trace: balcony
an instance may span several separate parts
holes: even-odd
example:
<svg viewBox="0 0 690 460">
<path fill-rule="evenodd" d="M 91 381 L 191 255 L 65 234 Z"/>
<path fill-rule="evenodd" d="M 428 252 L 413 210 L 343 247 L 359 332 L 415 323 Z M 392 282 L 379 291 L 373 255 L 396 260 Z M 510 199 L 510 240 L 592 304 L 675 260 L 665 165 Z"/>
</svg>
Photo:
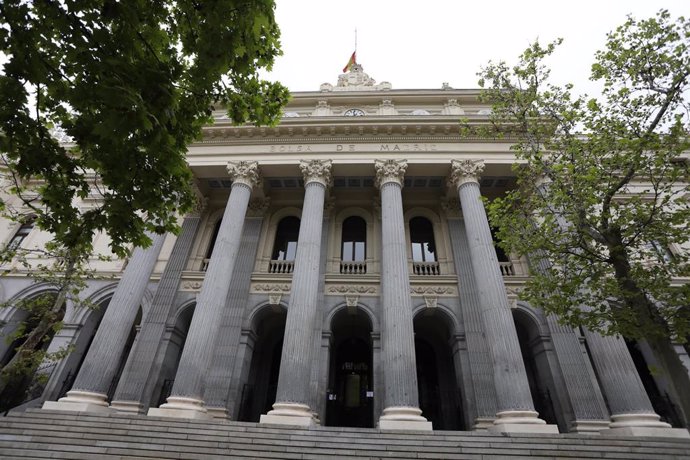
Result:
<svg viewBox="0 0 690 460">
<path fill-rule="evenodd" d="M 431 262 L 419 262 L 415 261 L 412 263 L 413 273 L 414 275 L 427 276 L 436 276 L 440 275 L 440 266 L 439 262 L 435 261 Z"/>
<path fill-rule="evenodd" d="M 350 275 L 361 275 L 367 273 L 367 268 L 366 261 L 340 261 L 340 273 Z"/>
<path fill-rule="evenodd" d="M 499 264 L 502 276 L 507 277 L 511 277 L 516 276 L 516 271 L 512 261 L 507 261 L 509 262 L 499 262 Z"/>
<path fill-rule="evenodd" d="M 289 274 L 293 272 L 294 266 L 294 260 L 271 260 L 269 263 L 269 273 L 276 274 Z"/>
</svg>

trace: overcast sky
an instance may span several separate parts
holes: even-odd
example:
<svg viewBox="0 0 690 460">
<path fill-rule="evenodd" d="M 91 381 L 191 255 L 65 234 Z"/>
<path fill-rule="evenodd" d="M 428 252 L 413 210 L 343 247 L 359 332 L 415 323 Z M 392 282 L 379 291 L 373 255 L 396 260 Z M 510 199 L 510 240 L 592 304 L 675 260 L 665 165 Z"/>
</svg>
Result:
<svg viewBox="0 0 690 460">
<path fill-rule="evenodd" d="M 354 29 L 358 29 L 357 59 L 367 73 L 378 82 L 390 81 L 394 89 L 413 88 L 439 89 L 444 81 L 456 88 L 477 88 L 476 72 L 489 60 L 505 60 L 511 63 L 536 38 L 545 43 L 561 36 L 565 41 L 551 61 L 554 79 L 560 83 L 572 82 L 582 91 L 593 93 L 597 89 L 587 81 L 594 52 L 603 47 L 606 33 L 624 22 L 628 14 L 641 18 L 652 16 L 661 8 L 669 9 L 673 17 L 690 14 L 690 2 L 686 0 L 550 0 L 483 0 L 466 1 L 458 0 L 277 0 L 276 16 L 282 33 L 283 56 L 279 57 L 269 77 L 280 81 L 293 91 L 318 90 L 320 84 L 326 82 L 334 84 L 354 49 Z"/>
</svg>

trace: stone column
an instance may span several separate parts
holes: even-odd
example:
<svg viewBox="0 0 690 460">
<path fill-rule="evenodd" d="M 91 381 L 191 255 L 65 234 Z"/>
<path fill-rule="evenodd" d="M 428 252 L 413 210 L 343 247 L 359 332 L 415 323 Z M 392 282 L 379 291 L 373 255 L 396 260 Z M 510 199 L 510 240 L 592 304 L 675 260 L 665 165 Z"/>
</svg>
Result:
<svg viewBox="0 0 690 460">
<path fill-rule="evenodd" d="M 491 431 L 508 432 L 559 432 L 556 425 L 548 425 L 539 418 L 534 408 L 516 331 L 498 262 L 487 217 L 481 197 L 479 186 L 479 177 L 484 167 L 483 160 L 453 160 L 450 181 L 457 188 L 464 219 L 481 314 L 481 320 L 493 365 L 494 379 L 496 390 L 497 412 Z"/>
<path fill-rule="evenodd" d="M 117 370 L 118 363 L 126 345 L 128 337 L 164 241 L 167 234 L 148 234 L 153 243 L 147 249 L 139 248 L 135 249 L 102 319 L 96 334 L 71 390 L 57 402 L 47 402 L 42 406 L 46 409 L 82 411 L 108 411 L 107 393 Z"/>
<path fill-rule="evenodd" d="M 258 162 L 241 161 L 228 163 L 227 169 L 233 183 L 211 258 L 198 299 L 176 375 L 171 395 L 160 408 L 153 408 L 148 411 L 149 415 L 186 418 L 210 418 L 204 406 L 203 395 L 210 362 L 213 355 L 217 332 L 222 319 L 233 275 L 233 271 L 239 250 L 246 213 L 252 190 L 259 180 Z"/>
<path fill-rule="evenodd" d="M 271 411 L 261 416 L 260 423 L 265 423 L 307 426 L 314 425 L 313 410 L 310 406 L 311 398 L 310 392 L 314 349 L 314 325 L 317 317 L 322 228 L 326 189 L 331 179 L 331 161 L 312 160 L 301 162 L 300 167 L 304 176 L 305 188 L 305 195 L 300 225 L 282 353 L 276 400 Z"/>
<path fill-rule="evenodd" d="M 170 257 L 163 272 L 150 308 L 142 323 L 140 332 L 130 354 L 110 407 L 120 412 L 142 412 L 151 397 L 153 388 L 161 367 L 156 363 L 156 355 L 165 332 L 166 325 L 180 281 L 182 272 L 188 260 L 192 245 L 195 239 L 203 205 L 199 205 L 195 212 L 185 217 L 181 227 L 181 231 L 176 240 Z"/>
<path fill-rule="evenodd" d="M 611 412 L 611 423 L 608 430 L 601 431 L 602 434 L 609 434 L 625 436 L 652 436 L 690 438 L 690 433 L 685 429 L 674 429 L 668 424 L 660 421 L 660 417 L 655 412 L 640 378 L 631 356 L 623 339 L 619 336 L 603 336 L 585 329 L 585 336 L 596 372 L 605 395 Z"/>
<path fill-rule="evenodd" d="M 402 187 L 404 174 L 407 167 L 406 160 L 377 160 L 375 164 L 376 172 L 376 184 L 381 194 L 382 249 L 381 266 L 381 275 L 382 331 L 381 329 L 383 372 L 385 389 L 383 414 L 379 419 L 378 426 L 382 429 L 432 430 L 432 424 L 423 417 L 419 408 L 413 323 L 412 304 L 410 289 L 407 248 L 402 200 Z"/>
</svg>

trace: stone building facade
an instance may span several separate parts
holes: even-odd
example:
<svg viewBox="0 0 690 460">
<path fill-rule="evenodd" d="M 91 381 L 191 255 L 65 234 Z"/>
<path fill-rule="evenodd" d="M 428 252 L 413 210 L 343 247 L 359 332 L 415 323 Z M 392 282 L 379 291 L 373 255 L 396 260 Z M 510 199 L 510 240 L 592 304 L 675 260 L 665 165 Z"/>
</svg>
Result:
<svg viewBox="0 0 690 460">
<path fill-rule="evenodd" d="M 663 380 L 644 374 L 644 361 L 651 359 L 645 345 L 565 327 L 520 299 L 520 290 L 528 275 L 528 261 L 496 249 L 483 203 L 512 187 L 510 139 L 473 138 L 459 135 L 459 119 L 478 125 L 487 122 L 488 107 L 479 102 L 477 90 L 394 90 L 388 82 L 377 84 L 357 64 L 334 85 L 324 83 L 318 91 L 294 94 L 278 127 L 233 126 L 218 109 L 215 123 L 205 129 L 203 139 L 189 147 L 188 162 L 196 177 L 200 204 L 194 213 L 180 217 L 181 234 L 153 236 L 151 248 L 135 250 L 128 261 L 96 262 L 102 272 L 116 279 L 92 281 L 84 295 L 101 307 L 92 311 L 68 305 L 64 328 L 53 337 L 50 350 L 72 345 L 70 356 L 38 370 L 50 376 L 37 401 L 52 410 L 117 411 L 185 418 L 217 418 L 307 426 L 316 424 L 422 430 L 490 430 L 502 432 L 599 432 L 688 436 L 673 417 L 674 397 Z M 33 296 L 51 287 L 34 284 L 19 272 L 0 278 L 4 300 Z M 22 236 L 17 244 L 41 245 L 49 236 L 6 225 L 5 241 Z M 4 334 L 10 333 L 23 318 L 21 311 L 0 310 Z M 98 236 L 97 246 L 106 251 L 107 235 Z M 6 358 L 12 352 L 3 340 L 0 351 Z"/>
</svg>

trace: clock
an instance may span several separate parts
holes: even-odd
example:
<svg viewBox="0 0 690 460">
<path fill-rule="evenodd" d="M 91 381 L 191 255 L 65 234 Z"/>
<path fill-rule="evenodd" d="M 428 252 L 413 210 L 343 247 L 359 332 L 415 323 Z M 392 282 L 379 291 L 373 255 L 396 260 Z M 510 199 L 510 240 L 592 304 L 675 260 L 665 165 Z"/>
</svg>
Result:
<svg viewBox="0 0 690 460">
<path fill-rule="evenodd" d="M 360 109 L 353 108 L 348 110 L 343 114 L 346 116 L 364 116 L 365 114 L 365 112 Z"/>
</svg>

